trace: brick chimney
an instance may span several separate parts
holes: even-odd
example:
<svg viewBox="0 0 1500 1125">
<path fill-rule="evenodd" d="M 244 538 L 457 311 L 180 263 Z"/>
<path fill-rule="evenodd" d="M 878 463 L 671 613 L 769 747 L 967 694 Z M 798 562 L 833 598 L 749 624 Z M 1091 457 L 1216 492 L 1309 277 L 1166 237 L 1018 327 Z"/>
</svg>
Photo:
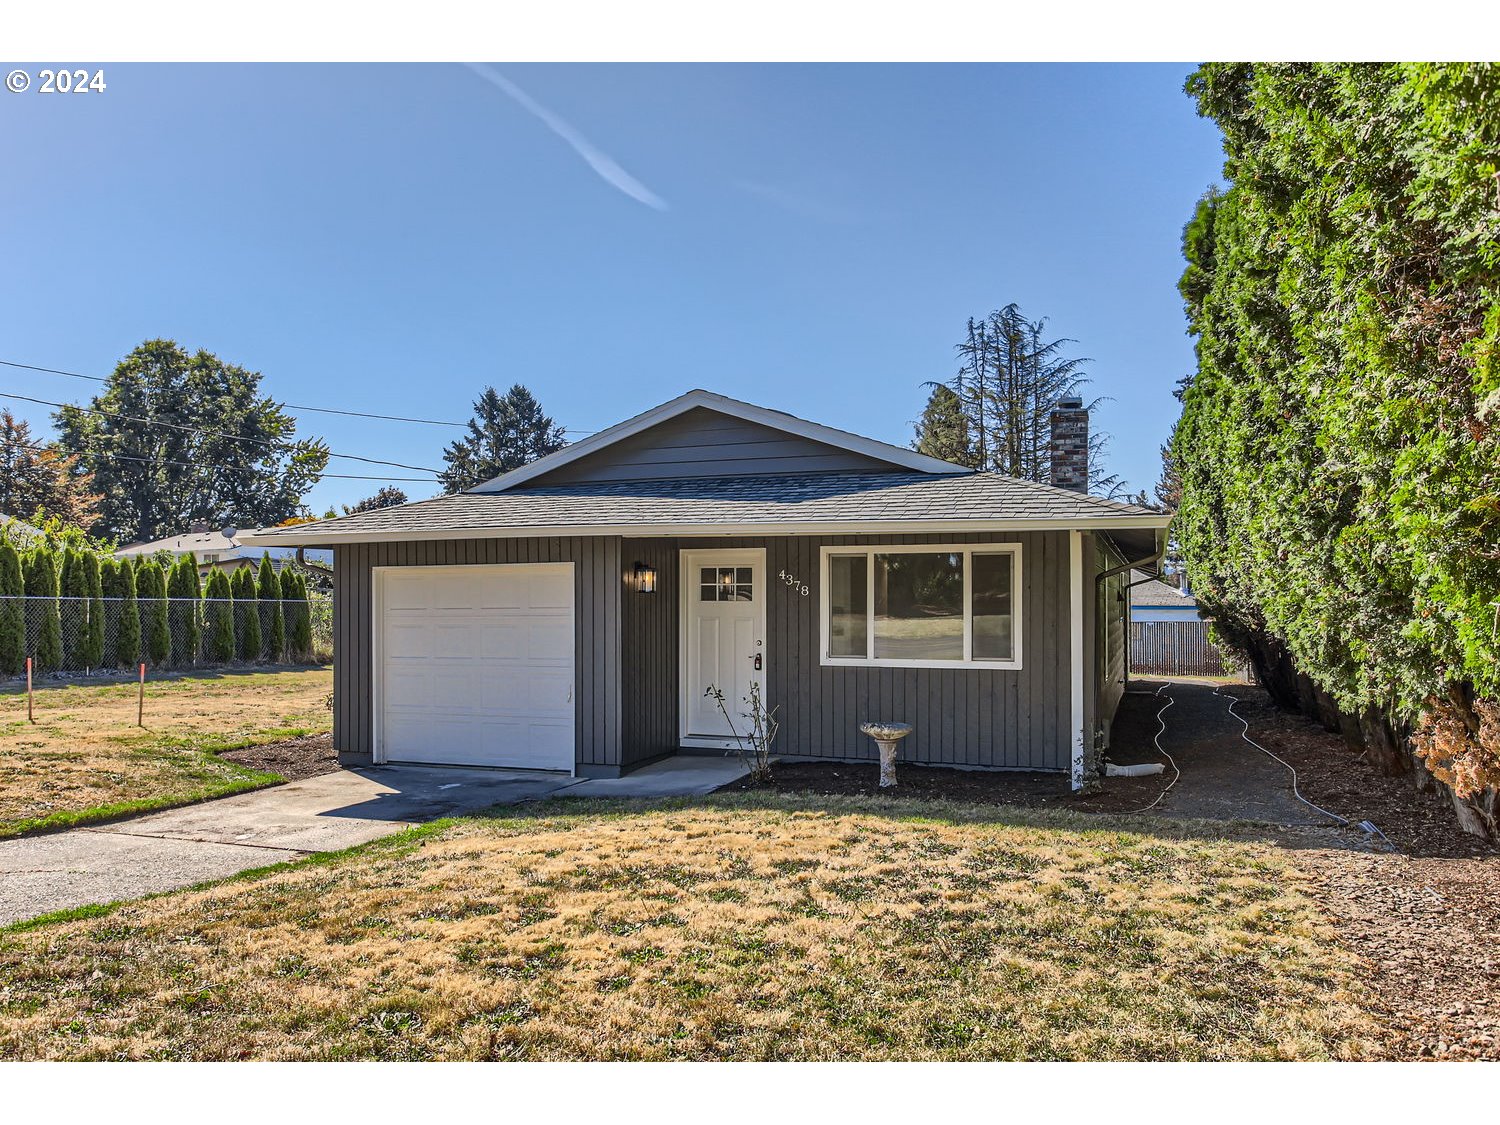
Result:
<svg viewBox="0 0 1500 1125">
<path fill-rule="evenodd" d="M 1051 430 L 1050 452 L 1051 470 L 1051 483 L 1056 486 L 1084 493 L 1088 491 L 1089 435 L 1089 414 L 1080 397 L 1060 399 L 1050 414 Z"/>
</svg>

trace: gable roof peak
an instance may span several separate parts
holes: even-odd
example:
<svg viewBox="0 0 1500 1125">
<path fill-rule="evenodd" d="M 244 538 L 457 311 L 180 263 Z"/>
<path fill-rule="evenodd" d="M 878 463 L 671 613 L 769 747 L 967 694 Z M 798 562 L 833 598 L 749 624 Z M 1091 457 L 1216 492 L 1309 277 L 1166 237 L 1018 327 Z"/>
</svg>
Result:
<svg viewBox="0 0 1500 1125">
<path fill-rule="evenodd" d="M 694 409 L 703 408 L 864 455 L 904 469 L 931 474 L 968 474 L 974 470 L 885 442 L 806 420 L 780 410 L 758 406 L 701 388 L 694 388 L 668 401 L 555 452 L 468 490 L 477 493 L 501 492 L 541 476 Z"/>
</svg>

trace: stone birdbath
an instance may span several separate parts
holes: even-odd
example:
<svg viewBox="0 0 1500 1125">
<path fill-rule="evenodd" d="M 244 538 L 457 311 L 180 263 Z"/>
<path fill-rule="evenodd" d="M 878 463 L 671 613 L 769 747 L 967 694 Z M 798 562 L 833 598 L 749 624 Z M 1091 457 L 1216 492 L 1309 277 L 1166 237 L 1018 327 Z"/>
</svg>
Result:
<svg viewBox="0 0 1500 1125">
<path fill-rule="evenodd" d="M 887 788 L 896 786 L 895 763 L 897 749 L 900 741 L 913 731 L 912 725 L 904 723 L 869 722 L 861 724 L 860 731 L 875 740 L 879 748 L 880 765 L 879 788 Z"/>
</svg>

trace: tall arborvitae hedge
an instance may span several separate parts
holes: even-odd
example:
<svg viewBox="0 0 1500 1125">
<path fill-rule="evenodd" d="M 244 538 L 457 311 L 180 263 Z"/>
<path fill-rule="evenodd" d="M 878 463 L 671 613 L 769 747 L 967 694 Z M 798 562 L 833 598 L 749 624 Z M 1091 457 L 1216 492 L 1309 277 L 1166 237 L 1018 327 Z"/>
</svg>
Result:
<svg viewBox="0 0 1500 1125">
<path fill-rule="evenodd" d="M 84 668 L 101 668 L 105 662 L 105 611 L 102 595 L 100 557 L 91 549 L 81 552 L 79 561 L 87 600 L 86 605 L 87 615 L 82 646 L 84 658 Z"/>
<path fill-rule="evenodd" d="M 236 657 L 235 625 L 235 614 L 229 577 L 215 565 L 209 571 L 204 589 L 205 605 L 204 619 L 205 631 L 203 650 L 207 659 L 214 663 L 227 663 Z"/>
<path fill-rule="evenodd" d="M 273 662 L 279 662 L 284 658 L 286 645 L 285 619 L 281 603 L 282 593 L 279 578 L 267 554 L 263 554 L 257 576 L 257 595 L 260 600 L 260 610 L 264 659 Z"/>
<path fill-rule="evenodd" d="M 66 545 L 61 552 L 60 575 L 60 608 L 63 645 L 62 666 L 69 670 L 81 670 L 88 667 L 88 589 L 81 550 Z"/>
<path fill-rule="evenodd" d="M 288 567 L 281 572 L 280 581 L 286 619 L 288 649 L 292 660 L 305 661 L 310 657 L 312 646 L 311 622 L 305 579 Z"/>
<path fill-rule="evenodd" d="M 201 609 L 202 588 L 194 555 L 187 554 L 180 557 L 173 563 L 167 576 L 167 592 L 171 630 L 172 662 L 178 666 L 189 666 L 196 662 L 199 656 L 200 638 L 199 616 Z"/>
<path fill-rule="evenodd" d="M 23 672 L 26 653 L 26 629 L 23 597 L 25 593 L 20 552 L 4 535 L 0 533 L 0 675 L 13 676 Z"/>
<path fill-rule="evenodd" d="M 1457 794 L 1475 798 L 1459 810 L 1470 830 L 1500 832 L 1494 786 L 1500 785 L 1500 350 L 1500 241 L 1495 238 L 1500 139 L 1500 69 L 1490 64 L 1208 64 L 1191 76 L 1187 89 L 1224 132 L 1226 191 L 1209 193 L 1185 231 L 1186 270 L 1180 283 L 1199 356 L 1169 452 L 1183 478 L 1176 530 L 1196 593 L 1220 635 L 1247 651 L 1272 692 L 1365 742 L 1377 760 L 1399 770 L 1409 744 Z"/>
<path fill-rule="evenodd" d="M 34 670 L 38 672 L 54 671 L 60 666 L 62 657 L 62 633 L 58 599 L 59 589 L 58 560 L 55 552 L 50 546 L 39 544 L 26 552 L 23 562 L 23 581 L 28 598 L 27 611 L 35 636 L 32 653 Z"/>
<path fill-rule="evenodd" d="M 103 593 L 105 618 L 115 624 L 109 636 L 110 644 L 106 662 L 119 668 L 134 669 L 141 658 L 141 623 L 136 588 L 135 568 L 130 561 L 106 558 L 101 561 L 101 584 Z"/>
<path fill-rule="evenodd" d="M 230 586 L 236 609 L 236 643 L 238 659 L 253 663 L 261 659 L 262 640 L 257 598 L 257 587 L 254 569 L 249 566 L 238 566 L 231 577 Z"/>
<path fill-rule="evenodd" d="M 144 559 L 135 564 L 136 593 L 138 598 L 142 637 L 142 658 L 154 667 L 164 666 L 170 661 L 172 653 L 172 638 L 170 617 L 166 600 L 166 575 L 161 563 L 150 559 Z"/>
</svg>

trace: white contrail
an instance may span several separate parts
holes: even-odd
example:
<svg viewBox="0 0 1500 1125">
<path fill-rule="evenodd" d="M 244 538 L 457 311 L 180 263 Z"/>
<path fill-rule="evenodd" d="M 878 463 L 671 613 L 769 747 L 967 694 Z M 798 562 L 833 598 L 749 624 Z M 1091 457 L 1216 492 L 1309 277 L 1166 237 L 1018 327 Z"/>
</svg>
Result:
<svg viewBox="0 0 1500 1125">
<path fill-rule="evenodd" d="M 632 176 L 610 157 L 596 147 L 568 123 L 537 102 L 495 69 L 483 63 L 464 63 L 466 67 L 501 90 L 570 145 L 602 179 L 635 200 L 660 211 L 668 210 L 667 203 Z"/>
</svg>

